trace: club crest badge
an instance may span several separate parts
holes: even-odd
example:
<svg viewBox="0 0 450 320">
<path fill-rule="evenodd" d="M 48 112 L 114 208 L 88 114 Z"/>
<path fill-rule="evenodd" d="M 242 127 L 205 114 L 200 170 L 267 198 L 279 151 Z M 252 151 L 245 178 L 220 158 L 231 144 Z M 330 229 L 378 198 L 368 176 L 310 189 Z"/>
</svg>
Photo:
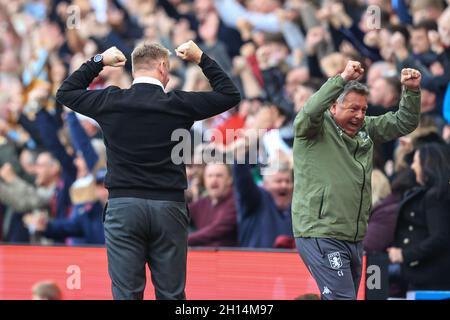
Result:
<svg viewBox="0 0 450 320">
<path fill-rule="evenodd" d="M 335 252 L 328 254 L 328 258 L 330 263 L 330 266 L 334 269 L 338 269 L 342 267 L 342 261 L 339 252 Z"/>
</svg>

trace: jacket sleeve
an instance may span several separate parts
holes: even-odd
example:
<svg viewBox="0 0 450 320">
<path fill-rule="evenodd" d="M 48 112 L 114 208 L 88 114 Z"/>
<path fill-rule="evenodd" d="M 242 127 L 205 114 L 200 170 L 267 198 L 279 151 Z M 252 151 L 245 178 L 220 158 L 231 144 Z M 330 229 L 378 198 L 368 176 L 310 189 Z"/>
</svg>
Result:
<svg viewBox="0 0 450 320">
<path fill-rule="evenodd" d="M 103 70 L 103 65 L 91 61 L 87 61 L 81 65 L 81 67 L 70 75 L 63 83 L 56 93 L 56 100 L 60 103 L 79 113 L 93 118 L 107 106 L 105 103 L 109 94 L 115 90 L 121 90 L 117 87 L 111 86 L 102 90 L 86 90 L 90 84 L 98 75 Z"/>
<path fill-rule="evenodd" d="M 12 207 L 15 211 L 20 212 L 25 212 L 44 207 L 49 203 L 51 198 L 53 194 L 52 192 L 47 192 L 43 189 L 37 188 L 21 179 L 22 178 L 17 177 L 14 181 L 8 184 L 0 181 L 0 202 L 8 206 Z"/>
<path fill-rule="evenodd" d="M 420 92 L 415 92 L 404 88 L 398 110 L 397 112 L 390 112 L 380 116 L 374 117 L 366 117 L 366 123 L 368 132 L 372 140 L 383 143 L 408 134 L 417 128 L 420 118 L 420 105 L 421 97 Z"/>
<path fill-rule="evenodd" d="M 84 234 L 81 221 L 82 217 L 76 214 L 74 216 L 66 219 L 56 219 L 48 223 L 45 231 L 44 232 L 44 236 L 55 239 L 61 238 L 72 237 L 82 237 Z"/>
<path fill-rule="evenodd" d="M 261 192 L 255 182 L 251 174 L 250 164 L 234 164 L 232 168 L 236 203 L 237 210 L 238 216 L 238 221 L 240 221 L 247 216 L 255 213 L 257 208 L 261 201 Z"/>
<path fill-rule="evenodd" d="M 305 105 L 295 118 L 294 123 L 295 136 L 298 138 L 312 138 L 321 130 L 324 119 L 324 113 L 335 101 L 342 92 L 346 83 L 341 76 L 339 75 L 331 78 L 313 95 L 309 98 Z"/>
<path fill-rule="evenodd" d="M 92 173 L 99 159 L 99 157 L 91 143 L 91 141 L 89 137 L 84 129 L 81 125 L 75 113 L 73 112 L 69 112 L 66 118 L 69 130 L 75 150 L 82 153 L 87 166 L 89 171 Z"/>
<path fill-rule="evenodd" d="M 194 120 L 200 120 L 208 118 L 221 113 L 235 106 L 240 102 L 241 98 L 239 91 L 232 81 L 216 62 L 203 53 L 201 59 L 200 66 L 204 74 L 209 81 L 213 91 L 207 92 L 193 92 L 175 91 L 175 94 L 179 95 L 180 101 L 186 101 L 186 107 L 190 112 L 190 117 Z"/>
<path fill-rule="evenodd" d="M 450 224 L 450 216 L 448 213 L 448 209 L 450 204 L 449 201 L 443 201 L 436 198 L 427 193 L 425 198 L 426 216 L 426 222 L 429 232 L 429 236 L 422 241 L 416 244 L 402 250 L 404 264 L 423 259 L 428 259 L 441 254 L 446 251 L 450 250 L 450 234 L 448 231 L 448 227 Z"/>
</svg>

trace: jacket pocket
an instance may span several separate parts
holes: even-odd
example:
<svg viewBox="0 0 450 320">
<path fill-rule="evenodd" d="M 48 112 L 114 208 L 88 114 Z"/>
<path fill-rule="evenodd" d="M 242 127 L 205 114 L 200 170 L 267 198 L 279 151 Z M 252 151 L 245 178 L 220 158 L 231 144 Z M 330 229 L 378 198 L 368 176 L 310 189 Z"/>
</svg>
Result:
<svg viewBox="0 0 450 320">
<path fill-rule="evenodd" d="M 321 194 L 319 207 L 318 214 L 318 218 L 321 219 L 323 218 L 323 213 L 325 197 L 325 188 L 321 190 Z"/>
</svg>

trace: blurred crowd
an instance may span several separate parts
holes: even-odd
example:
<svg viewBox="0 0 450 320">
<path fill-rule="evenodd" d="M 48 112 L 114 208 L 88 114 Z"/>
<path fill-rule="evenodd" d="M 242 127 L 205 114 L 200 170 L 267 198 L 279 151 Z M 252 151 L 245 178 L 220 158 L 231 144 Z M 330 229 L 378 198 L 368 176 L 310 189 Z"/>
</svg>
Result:
<svg viewBox="0 0 450 320">
<path fill-rule="evenodd" d="M 370 89 L 368 116 L 376 116 L 397 110 L 401 91 L 398 72 L 405 67 L 415 68 L 422 73 L 421 123 L 416 131 L 395 141 L 375 146 L 373 180 L 373 212 L 365 245 L 366 252 L 385 252 L 395 241 L 403 243 L 402 229 L 410 226 L 401 213 L 403 194 L 417 185 L 412 168 L 414 151 L 428 144 L 446 146 L 450 143 L 450 1 L 427 0 L 145 0 L 0 0 L 0 241 L 15 243 L 104 244 L 102 221 L 108 194 L 103 185 L 106 168 L 106 156 L 100 128 L 93 120 L 75 113 L 56 102 L 54 94 L 66 76 L 95 54 L 115 45 L 129 58 L 125 68 L 105 68 L 88 89 L 92 90 L 112 85 L 127 88 L 131 86 L 131 52 L 136 44 L 143 40 L 162 44 L 173 52 L 178 45 L 192 39 L 229 74 L 240 89 L 243 101 L 231 111 L 195 124 L 191 133 L 197 143 L 192 145 L 192 159 L 199 159 L 206 152 L 224 152 L 240 149 L 241 135 L 226 136 L 226 131 L 259 132 L 254 138 L 260 142 L 256 164 L 236 161 L 231 165 L 194 161 L 186 167 L 189 185 L 186 195 L 191 215 L 190 245 L 263 248 L 295 248 L 291 225 L 293 120 L 308 99 L 329 78 L 342 72 L 348 60 L 360 61 L 366 71 L 362 80 Z M 198 66 L 188 65 L 172 54 L 171 59 L 171 79 L 166 90 L 206 91 L 211 87 Z M 448 151 L 435 151 L 444 157 L 442 162 L 434 161 L 449 182 Z M 270 175 L 262 173 L 276 161 L 277 165 Z"/>
</svg>

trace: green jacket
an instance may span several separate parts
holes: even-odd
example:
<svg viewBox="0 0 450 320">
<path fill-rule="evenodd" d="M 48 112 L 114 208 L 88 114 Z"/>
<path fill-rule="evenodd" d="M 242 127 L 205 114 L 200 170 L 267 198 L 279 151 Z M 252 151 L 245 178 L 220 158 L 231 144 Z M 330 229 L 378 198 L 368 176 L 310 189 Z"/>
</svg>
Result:
<svg viewBox="0 0 450 320">
<path fill-rule="evenodd" d="M 345 81 L 338 75 L 328 80 L 307 102 L 294 121 L 295 138 L 294 143 L 294 193 L 292 207 L 293 232 L 295 237 L 319 237 L 350 241 L 361 241 L 365 235 L 371 206 L 371 181 L 373 146 L 373 141 L 382 142 L 388 141 L 412 132 L 418 126 L 420 115 L 420 93 L 405 89 L 402 94 L 399 109 L 395 114 L 391 112 L 377 117 L 366 117 L 363 126 L 354 138 L 349 137 L 334 121 L 328 109 L 344 89 Z"/>
</svg>

